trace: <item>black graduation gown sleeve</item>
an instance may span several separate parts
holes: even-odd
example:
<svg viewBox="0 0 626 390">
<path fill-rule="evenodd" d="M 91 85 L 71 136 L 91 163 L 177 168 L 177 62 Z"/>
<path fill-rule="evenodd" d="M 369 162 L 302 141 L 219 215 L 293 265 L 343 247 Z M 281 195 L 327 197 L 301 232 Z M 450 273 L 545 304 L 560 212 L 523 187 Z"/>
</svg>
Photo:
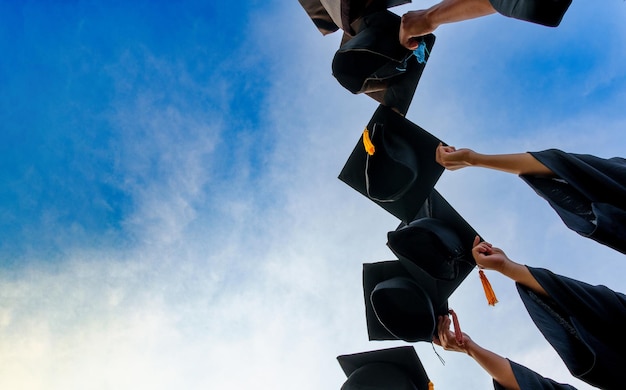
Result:
<svg viewBox="0 0 626 390">
<path fill-rule="evenodd" d="M 531 370 L 526 367 L 509 360 L 512 369 L 517 382 L 521 390 L 576 390 L 576 388 L 567 384 L 558 383 L 548 378 L 543 377 L 534 371 Z M 499 384 L 497 381 L 493 380 L 494 390 L 506 390 L 506 388 Z"/>
<path fill-rule="evenodd" d="M 548 26 L 555 27 L 559 25 L 564 15 L 571 3 L 571 0 L 490 0 L 491 4 L 497 12 L 505 16 Z"/>
<path fill-rule="evenodd" d="M 517 289 L 527 310 L 537 327 L 562 359 L 572 375 L 594 386 L 604 389 L 624 389 L 624 375 L 623 371 L 626 366 L 626 339 L 623 333 L 626 328 L 626 296 L 601 285 L 596 286 L 555 274 L 545 269 L 528 267 L 531 273 L 550 297 L 537 295 L 518 283 Z"/>
<path fill-rule="evenodd" d="M 626 159 L 618 157 L 605 159 L 590 155 L 568 153 L 555 149 L 529 153 L 556 174 L 557 178 L 527 175 L 519 176 L 542 197 L 547 200 L 552 208 L 556 211 L 567 227 L 582 235 L 626 254 Z"/>
</svg>

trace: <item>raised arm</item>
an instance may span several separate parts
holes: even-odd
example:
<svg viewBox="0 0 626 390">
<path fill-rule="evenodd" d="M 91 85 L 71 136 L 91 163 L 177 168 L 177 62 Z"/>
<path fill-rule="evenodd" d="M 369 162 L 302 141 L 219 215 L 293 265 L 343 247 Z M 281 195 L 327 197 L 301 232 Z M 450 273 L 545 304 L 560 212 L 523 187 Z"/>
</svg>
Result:
<svg viewBox="0 0 626 390">
<path fill-rule="evenodd" d="M 464 167 L 473 166 L 493 169 L 515 174 L 520 175 L 530 175 L 555 176 L 551 170 L 536 159 L 529 153 L 501 154 L 490 155 L 478 153 L 470 149 L 465 148 L 457 150 L 454 146 L 444 146 L 440 144 L 437 149 L 435 158 L 438 163 L 448 170 L 456 170 Z"/>
<path fill-rule="evenodd" d="M 547 292 L 543 288 L 525 265 L 519 264 L 509 259 L 505 253 L 499 248 L 493 247 L 489 242 L 480 242 L 478 235 L 473 242 L 472 254 L 478 266 L 484 269 L 493 270 L 497 271 L 518 283 L 530 289 L 536 293 L 544 296 L 548 296 Z"/>
<path fill-rule="evenodd" d="M 451 23 L 485 16 L 496 12 L 488 0 L 444 0 L 439 3 L 425 10 L 410 11 L 402 16 L 402 20 L 399 37 L 400 43 L 412 51 L 418 46 L 418 42 L 412 38 L 414 38 L 425 35 L 432 32 L 441 24 Z"/>
<path fill-rule="evenodd" d="M 482 347 L 473 341 L 467 334 L 463 333 L 463 343 L 459 344 L 454 333 L 450 329 L 451 319 L 447 316 L 440 316 L 438 322 L 438 337 L 433 339 L 434 343 L 443 347 L 445 350 L 461 352 L 465 353 L 471 357 L 495 380 L 501 385 L 507 389 L 512 389 L 519 390 L 520 388 L 514 374 L 509 360 L 493 352 Z"/>
</svg>

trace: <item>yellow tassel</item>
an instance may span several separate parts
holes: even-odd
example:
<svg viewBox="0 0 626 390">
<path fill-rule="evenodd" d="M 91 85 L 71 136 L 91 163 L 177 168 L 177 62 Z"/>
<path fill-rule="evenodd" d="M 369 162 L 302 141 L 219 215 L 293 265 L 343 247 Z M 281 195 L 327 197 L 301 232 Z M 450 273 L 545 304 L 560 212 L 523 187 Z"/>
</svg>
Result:
<svg viewBox="0 0 626 390">
<path fill-rule="evenodd" d="M 367 128 L 366 127 L 363 133 L 363 143 L 366 151 L 370 156 L 374 154 L 375 152 L 375 148 L 369 136 L 369 132 Z"/>
<path fill-rule="evenodd" d="M 428 390 L 434 390 L 434 384 L 431 382 L 429 382 L 428 385 Z"/>
<path fill-rule="evenodd" d="M 483 271 L 484 270 L 479 270 L 479 274 L 487 300 L 489 305 L 494 306 L 498 301 L 490 283 Z"/>
</svg>

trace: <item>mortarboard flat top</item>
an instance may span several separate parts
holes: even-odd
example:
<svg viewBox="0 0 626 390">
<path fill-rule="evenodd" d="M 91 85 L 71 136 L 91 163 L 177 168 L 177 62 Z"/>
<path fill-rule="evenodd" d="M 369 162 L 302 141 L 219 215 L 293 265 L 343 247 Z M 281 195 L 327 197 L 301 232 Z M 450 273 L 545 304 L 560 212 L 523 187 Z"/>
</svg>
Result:
<svg viewBox="0 0 626 390">
<path fill-rule="evenodd" d="M 436 329 L 436 316 L 441 315 L 446 315 L 448 311 L 447 302 L 447 296 L 440 291 L 435 280 L 429 277 L 418 280 L 414 278 L 398 260 L 393 260 L 374 263 L 363 263 L 363 287 L 367 330 L 369 340 L 396 340 L 401 339 L 408 342 L 425 341 L 431 341 Z"/>
<path fill-rule="evenodd" d="M 333 57 L 332 66 L 333 75 L 341 85 L 353 94 L 365 93 L 377 101 L 396 110 L 402 114 L 406 114 L 435 42 L 435 36 L 430 34 L 420 37 L 417 54 L 401 45 L 398 39 L 401 21 L 400 17 L 392 12 L 385 10 L 365 15 L 360 22 L 358 33 L 344 41 Z"/>
<path fill-rule="evenodd" d="M 382 390 L 427 390 L 430 381 L 420 360 L 413 347 L 407 346 L 398 347 L 339 356 L 336 358 L 348 379 L 341 390 L 362 389 L 361 380 L 371 387 L 366 387 L 371 389 L 378 388 Z M 381 383 L 381 387 L 376 387 L 376 383 Z"/>
<path fill-rule="evenodd" d="M 403 223 L 394 231 L 388 233 L 388 246 L 397 256 L 407 271 L 415 278 L 419 280 L 434 278 L 441 293 L 448 298 L 473 269 L 476 265 L 472 255 L 472 248 L 474 239 L 478 234 L 469 224 L 434 188 L 432 192 L 428 197 L 417 214 L 415 220 L 407 225 Z M 435 275 L 425 267 L 420 267 L 420 262 L 427 261 L 423 248 L 415 246 L 423 238 L 424 230 L 420 225 L 421 221 L 433 219 L 443 224 L 454 237 L 445 237 L 446 244 L 454 243 L 455 248 L 449 250 L 454 254 L 449 256 L 449 262 L 454 268 L 452 276 L 446 272 L 446 278 Z M 415 237 L 420 234 L 423 237 Z"/>
<path fill-rule="evenodd" d="M 376 131 L 383 129 L 385 136 L 388 140 L 389 151 L 380 150 L 384 145 L 374 143 L 374 148 L 378 147 L 380 151 L 374 153 L 370 158 L 377 159 L 376 153 L 394 153 L 402 149 L 402 157 L 406 161 L 400 161 L 401 165 L 412 170 L 415 174 L 414 178 L 408 182 L 399 182 L 405 179 L 396 175 L 399 171 L 396 164 L 386 169 L 380 166 L 369 178 L 369 184 L 366 178 L 366 166 L 370 164 L 367 153 L 363 145 L 363 135 L 359 140 L 339 175 L 339 179 L 377 204 L 407 224 L 413 220 L 444 170 L 442 166 L 435 161 L 435 151 L 441 140 L 411 122 L 388 107 L 379 105 L 367 126 L 368 131 L 373 131 L 372 142 L 376 142 Z M 378 181 L 392 187 L 405 187 L 401 195 L 396 200 L 388 201 L 375 200 L 368 196 L 368 185 L 372 185 Z M 413 162 L 406 159 L 408 150 L 413 152 Z M 391 177 L 397 178 L 395 183 L 389 181 Z"/>
<path fill-rule="evenodd" d="M 409 224 L 402 224 L 394 231 L 388 233 L 388 246 L 400 259 L 363 265 L 363 286 L 368 334 L 369 340 L 387 340 L 400 339 L 408 342 L 431 341 L 436 329 L 437 317 L 448 313 L 448 299 L 476 265 L 471 253 L 473 242 L 477 233 L 449 204 L 437 191 L 433 190 L 419 211 L 416 219 Z"/>
<path fill-rule="evenodd" d="M 369 0 L 366 2 L 362 0 L 298 0 L 321 33 L 326 35 L 335 31 L 340 28 L 348 35 L 352 36 L 354 33 L 351 26 L 365 15 L 372 12 L 404 4 L 410 3 L 412 0 Z"/>
</svg>

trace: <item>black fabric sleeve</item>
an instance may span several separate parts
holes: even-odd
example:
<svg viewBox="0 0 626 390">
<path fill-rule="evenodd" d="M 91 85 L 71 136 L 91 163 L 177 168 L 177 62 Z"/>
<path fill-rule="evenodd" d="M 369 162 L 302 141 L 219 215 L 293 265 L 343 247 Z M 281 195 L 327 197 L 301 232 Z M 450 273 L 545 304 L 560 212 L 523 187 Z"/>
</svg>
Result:
<svg viewBox="0 0 626 390">
<path fill-rule="evenodd" d="M 626 254 L 626 159 L 618 157 L 605 159 L 590 155 L 568 153 L 555 149 L 529 153 L 556 174 L 556 178 L 534 175 L 524 175 L 520 176 L 537 194 L 547 200 L 568 228 L 586 237 Z"/>
<path fill-rule="evenodd" d="M 619 389 L 615 383 L 622 383 L 622 374 L 614 367 L 626 367 L 626 339 L 619 334 L 626 326 L 626 296 L 603 285 L 592 285 L 553 273 L 546 269 L 527 267 L 533 276 L 547 293 L 548 297 L 537 294 L 521 285 L 517 285 L 520 296 L 533 321 L 564 362 L 572 375 L 592 385 L 605 389 Z"/>
<path fill-rule="evenodd" d="M 505 16 L 551 27 L 555 27 L 559 25 L 565 13 L 571 4 L 571 0 L 490 0 L 490 2 L 497 12 Z"/>
<path fill-rule="evenodd" d="M 526 367 L 509 360 L 515 377 L 521 390 L 576 390 L 576 388 L 570 385 L 556 382 L 552 379 L 546 378 L 531 370 Z M 494 390 L 506 390 L 506 388 L 499 384 L 497 381 L 493 380 Z"/>
</svg>

